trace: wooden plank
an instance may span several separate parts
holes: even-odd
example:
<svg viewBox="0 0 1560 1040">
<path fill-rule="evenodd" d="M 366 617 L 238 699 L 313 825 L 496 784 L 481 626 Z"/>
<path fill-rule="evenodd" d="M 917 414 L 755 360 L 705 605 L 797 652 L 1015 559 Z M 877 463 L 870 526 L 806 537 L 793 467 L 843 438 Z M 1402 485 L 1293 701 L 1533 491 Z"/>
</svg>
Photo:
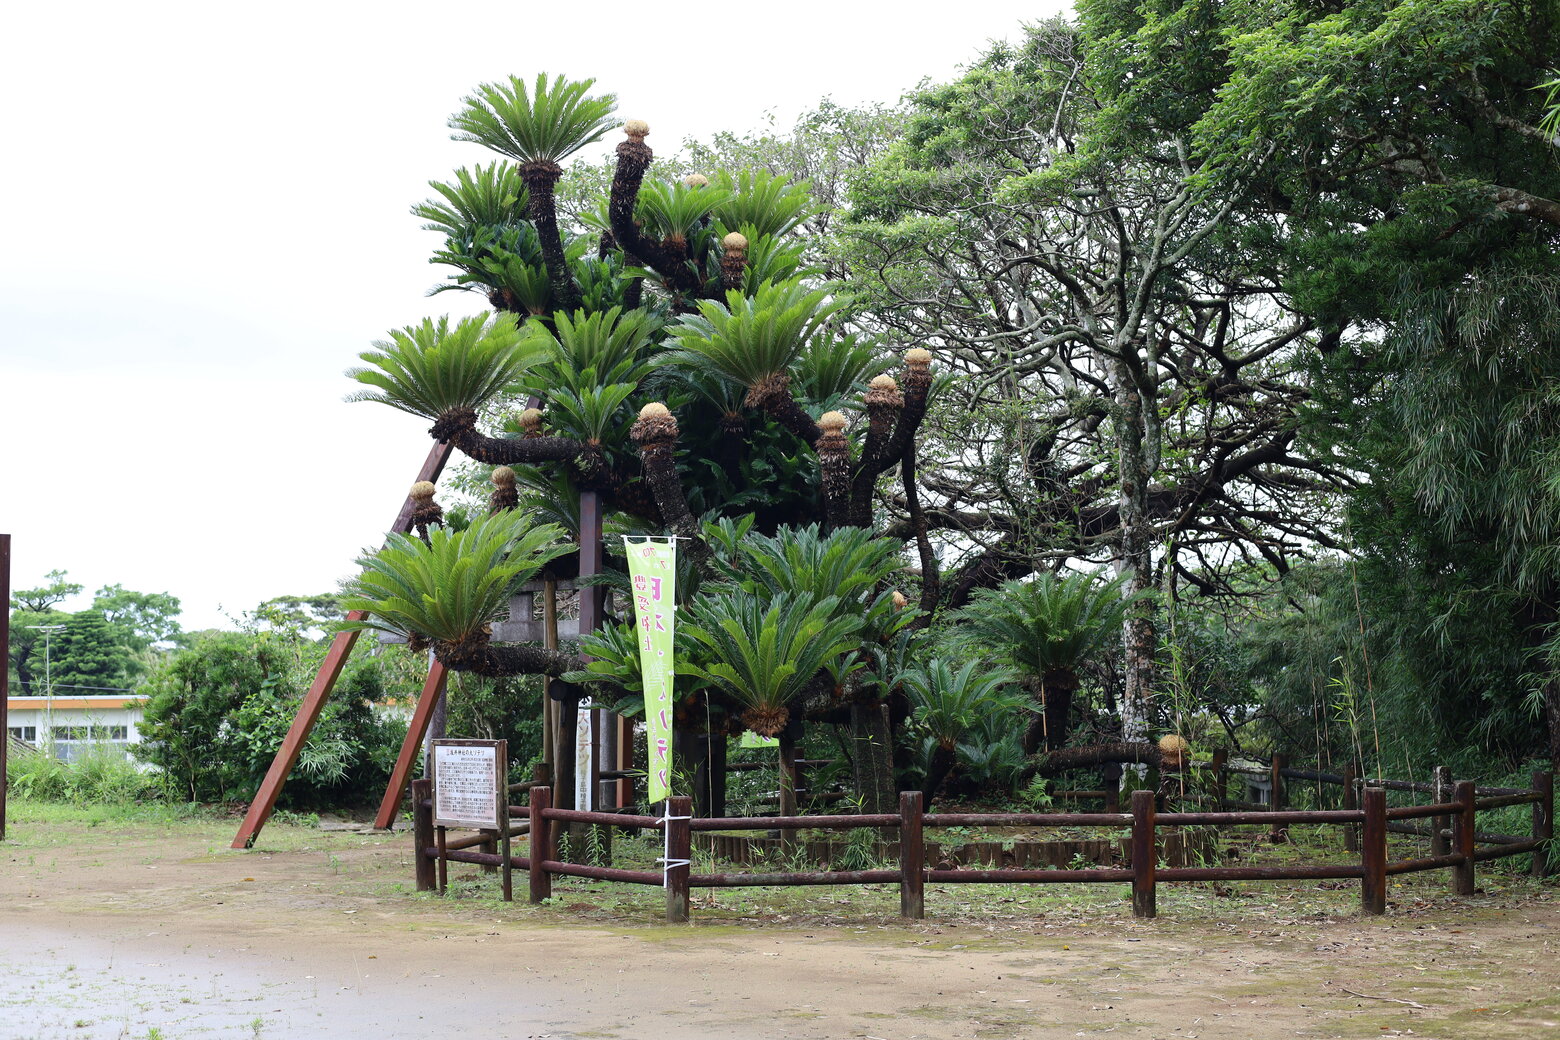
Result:
<svg viewBox="0 0 1560 1040">
<path fill-rule="evenodd" d="M 435 659 L 431 665 L 378 811 L 374 826 L 385 830 L 392 826 L 402 796 L 408 785 L 413 766 L 448 678 L 447 668 Z"/>
<path fill-rule="evenodd" d="M 250 806 L 231 845 L 232 848 L 250 848 L 273 811 L 283 785 L 295 766 L 302 749 L 323 708 L 359 632 L 337 632 L 331 647 Z M 416 481 L 436 481 L 453 451 L 451 444 L 435 442 L 416 477 Z M 408 493 L 391 528 L 391 533 L 404 533 L 410 529 L 414 503 Z M 350 612 L 347 620 L 361 620 L 365 615 L 361 612 Z"/>
</svg>

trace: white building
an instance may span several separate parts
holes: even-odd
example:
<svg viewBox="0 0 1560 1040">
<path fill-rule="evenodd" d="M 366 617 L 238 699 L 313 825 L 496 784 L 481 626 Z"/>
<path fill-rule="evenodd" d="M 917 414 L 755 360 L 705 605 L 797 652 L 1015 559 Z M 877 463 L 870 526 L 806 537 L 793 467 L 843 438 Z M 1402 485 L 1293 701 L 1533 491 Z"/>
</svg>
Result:
<svg viewBox="0 0 1560 1040">
<path fill-rule="evenodd" d="M 131 744 L 140 743 L 139 725 L 143 714 L 144 698 L 115 694 L 42 697 L 38 696 L 9 697 L 7 727 L 9 735 L 42 748 L 52 742 L 54 755 L 69 762 L 91 746 L 111 747 L 123 751 Z"/>
</svg>

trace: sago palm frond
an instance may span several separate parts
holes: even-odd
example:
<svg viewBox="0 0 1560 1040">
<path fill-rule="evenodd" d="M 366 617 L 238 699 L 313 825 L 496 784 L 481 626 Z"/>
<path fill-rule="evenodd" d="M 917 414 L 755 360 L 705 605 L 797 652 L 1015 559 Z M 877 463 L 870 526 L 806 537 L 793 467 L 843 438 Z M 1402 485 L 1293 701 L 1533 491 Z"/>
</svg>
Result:
<svg viewBox="0 0 1560 1040">
<path fill-rule="evenodd" d="M 730 197 L 714 208 L 714 217 L 721 227 L 721 233 L 739 230 L 748 235 L 751 241 L 766 235 L 780 236 L 792 230 L 821 210 L 813 202 L 808 181 L 792 181 L 782 175 L 771 174 L 764 170 L 752 169 L 733 176 L 728 172 L 719 173 L 714 184 L 727 192 Z"/>
<path fill-rule="evenodd" d="M 710 682 L 750 710 L 743 715 L 756 730 L 773 735 L 785 723 L 789 705 L 824 668 L 836 658 L 856 648 L 860 618 L 836 615 L 837 600 L 831 597 L 820 600 L 786 594 L 768 600 L 737 588 L 704 596 L 689 609 L 681 627 L 709 656 L 708 663 L 678 662 L 678 671 Z"/>
<path fill-rule="evenodd" d="M 643 184 L 636 207 L 636 217 L 643 225 L 646 233 L 658 239 L 684 241 L 691 240 L 711 216 L 712 211 L 731 199 L 730 191 L 714 185 L 691 185 L 680 182 L 655 181 Z"/>
<path fill-rule="evenodd" d="M 817 412 L 860 407 L 860 397 L 872 378 L 887 371 L 895 365 L 895 359 L 884 352 L 876 342 L 854 334 L 842 336 L 822 334 L 814 337 L 798 356 L 791 369 L 793 387 L 801 399 Z"/>
<path fill-rule="evenodd" d="M 604 385 L 582 385 L 575 388 L 551 387 L 546 393 L 548 423 L 556 434 L 593 444 L 614 446 L 627 443 L 629 429 L 633 421 L 632 410 L 623 406 L 639 387 L 633 383 Z M 587 369 L 581 382 L 590 383 L 594 378 L 594 370 Z"/>
<path fill-rule="evenodd" d="M 728 291 L 725 302 L 699 300 L 699 314 L 686 316 L 669 329 L 670 344 L 679 350 L 673 359 L 679 365 L 708 368 L 748 388 L 785 374 L 810 339 L 829 318 L 847 305 L 845 300 L 831 297 L 826 289 L 810 289 L 800 281 L 761 284 L 750 298 L 737 290 Z"/>
<path fill-rule="evenodd" d="M 611 116 L 615 106 L 615 96 L 590 97 L 587 93 L 595 80 L 569 81 L 560 75 L 549 84 L 545 73 L 541 73 L 531 91 L 519 77 L 511 76 L 508 83 L 481 84 L 473 95 L 463 99 L 465 107 L 449 119 L 453 140 L 475 142 L 523 163 L 556 163 L 581 148 L 600 139 L 614 123 Z"/>
<path fill-rule="evenodd" d="M 959 613 L 970 634 L 1027 674 L 1042 678 L 1053 672 L 1075 671 L 1087 658 L 1119 640 L 1130 598 L 1124 597 L 1125 575 L 1107 580 L 1101 570 L 1092 573 L 1061 576 L 1045 572 L 1031 581 L 1011 581 L 994 590 L 977 590 L 970 604 Z"/>
<path fill-rule="evenodd" d="M 863 598 L 882 580 L 902 567 L 902 544 L 893 539 L 878 537 L 869 528 L 845 527 L 824 536 L 818 524 L 801 527 L 779 529 L 773 537 L 749 534 L 740 541 L 740 557 L 728 563 L 729 577 L 753 590 L 772 596 L 790 594 L 814 598 L 837 597 L 843 609 L 859 613 Z"/>
<path fill-rule="evenodd" d="M 783 282 L 797 279 L 814 278 L 824 274 L 821 268 L 803 265 L 806 246 L 801 242 L 787 242 L 774 235 L 761 235 L 749 225 L 744 225 L 741 232 L 749 241 L 746 260 L 745 283 L 749 285 L 759 285 L 765 282 Z"/>
<path fill-rule="evenodd" d="M 1025 704 L 1024 698 L 1006 689 L 1014 677 L 1005 671 L 992 669 L 980 662 L 970 661 L 956 672 L 942 659 L 932 659 L 923 667 L 910 670 L 903 677 L 903 685 L 912 706 L 913 727 L 932 739 L 945 751 L 953 751 L 972 727 L 985 717 L 1009 715 Z"/>
<path fill-rule="evenodd" d="M 347 627 L 416 635 L 431 641 L 463 644 L 478 637 L 483 627 L 501 615 L 514 585 L 525 581 L 568 548 L 562 529 L 553 525 L 535 525 L 519 511 L 508 511 L 485 516 L 459 532 L 444 527 L 432 530 L 428 544 L 410 534 L 391 534 L 381 551 L 361 559 L 362 573 L 346 584 L 343 602 L 346 610 L 367 611 L 368 617 Z"/>
<path fill-rule="evenodd" d="M 478 165 L 471 170 L 462 167 L 456 171 L 454 182 L 429 181 L 429 186 L 439 194 L 440 199 L 429 199 L 412 207 L 413 214 L 425 220 L 424 230 L 437 230 L 453 237 L 472 232 L 478 227 L 511 225 L 526 217 L 527 193 L 518 169 L 507 162 L 496 161 L 485 167 Z"/>
<path fill-rule="evenodd" d="M 582 310 L 570 315 L 561 311 L 554 316 L 552 368 L 557 368 L 564 375 L 594 370 L 598 382 L 639 382 L 648 372 L 646 350 L 660 330 L 662 321 L 653 313 L 641 310 L 625 311 L 620 307 L 613 307 L 604 312 L 588 313 Z"/>
<path fill-rule="evenodd" d="M 489 320 L 479 315 L 462 319 L 452 328 L 448 316 L 390 332 L 391 339 L 374 343 L 377 349 L 358 356 L 370 365 L 349 369 L 348 376 L 372 388 L 349 395 L 347 401 L 375 401 L 432 420 L 454 409 L 479 409 L 486 401 L 509 388 L 524 370 L 546 358 L 545 346 L 530 330 L 520 327 L 513 316 L 505 314 Z"/>
</svg>

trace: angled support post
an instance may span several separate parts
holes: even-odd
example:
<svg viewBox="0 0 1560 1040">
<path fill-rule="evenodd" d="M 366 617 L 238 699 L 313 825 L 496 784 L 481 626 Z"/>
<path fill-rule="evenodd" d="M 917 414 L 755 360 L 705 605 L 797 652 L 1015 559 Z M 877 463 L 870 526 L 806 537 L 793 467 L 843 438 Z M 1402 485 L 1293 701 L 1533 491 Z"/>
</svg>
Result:
<svg viewBox="0 0 1560 1040">
<path fill-rule="evenodd" d="M 448 678 L 448 671 L 441 662 L 433 660 L 415 709 L 375 820 L 375 828 L 386 829 L 391 827 L 408 783 L 413 766 Z"/>
<path fill-rule="evenodd" d="M 283 785 L 293 769 L 359 634 L 354 631 L 337 633 L 327 654 L 249 808 L 231 845 L 235 849 L 251 847 L 273 811 Z M 436 481 L 452 451 L 452 445 L 436 441 L 417 476 L 416 481 Z M 407 495 L 391 529 L 391 533 L 404 533 L 410 529 L 414 501 Z M 350 612 L 347 620 L 361 620 L 365 615 L 360 612 Z"/>
<path fill-rule="evenodd" d="M 11 552 L 11 534 L 0 534 L 0 610 L 6 611 L 0 618 L 0 841 L 5 840 L 7 823 L 7 768 L 10 739 L 8 725 L 9 620 Z"/>
</svg>

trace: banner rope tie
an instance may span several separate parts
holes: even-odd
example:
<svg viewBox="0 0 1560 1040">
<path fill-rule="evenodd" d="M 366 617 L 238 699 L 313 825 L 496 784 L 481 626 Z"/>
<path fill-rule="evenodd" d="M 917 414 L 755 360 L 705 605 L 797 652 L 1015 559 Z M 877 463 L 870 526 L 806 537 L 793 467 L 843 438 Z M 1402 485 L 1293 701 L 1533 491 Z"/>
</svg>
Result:
<svg viewBox="0 0 1560 1040">
<path fill-rule="evenodd" d="M 663 803 L 663 812 L 660 818 L 663 832 L 663 856 L 657 858 L 656 862 L 663 864 L 663 889 L 669 887 L 669 871 L 676 867 L 686 866 L 691 868 L 691 859 L 674 859 L 670 857 L 670 836 L 669 821 L 691 820 L 693 816 L 670 816 L 669 799 Z"/>
</svg>

